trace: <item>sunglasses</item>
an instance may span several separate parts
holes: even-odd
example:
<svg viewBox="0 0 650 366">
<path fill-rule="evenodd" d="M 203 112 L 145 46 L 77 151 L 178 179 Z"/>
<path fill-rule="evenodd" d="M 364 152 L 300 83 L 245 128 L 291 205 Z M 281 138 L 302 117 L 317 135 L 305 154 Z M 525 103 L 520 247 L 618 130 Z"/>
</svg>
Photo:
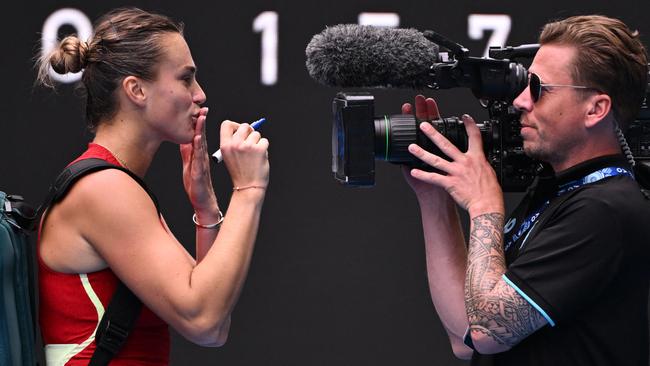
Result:
<svg viewBox="0 0 650 366">
<path fill-rule="evenodd" d="M 577 89 L 589 89 L 593 90 L 594 88 L 589 87 L 585 86 L 574 85 L 548 84 L 542 83 L 540 77 L 536 74 L 531 72 L 529 75 L 529 88 L 531 96 L 533 102 L 537 102 L 541 97 L 543 90 L 550 88 L 561 87 L 565 87 Z"/>
</svg>

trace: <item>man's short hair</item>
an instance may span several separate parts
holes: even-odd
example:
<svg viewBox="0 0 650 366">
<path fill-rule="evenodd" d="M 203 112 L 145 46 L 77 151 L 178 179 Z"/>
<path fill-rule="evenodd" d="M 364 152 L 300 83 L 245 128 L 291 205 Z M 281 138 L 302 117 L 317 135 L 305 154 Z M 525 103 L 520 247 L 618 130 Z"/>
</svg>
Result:
<svg viewBox="0 0 650 366">
<path fill-rule="evenodd" d="M 646 92 L 648 71 L 646 50 L 641 42 L 637 31 L 631 31 L 621 20 L 598 15 L 572 16 L 566 19 L 549 23 L 543 27 L 540 37 L 540 44 L 556 44 L 572 46 L 576 48 L 578 52 L 574 61 L 572 75 L 574 83 L 592 87 L 610 96 L 615 119 L 623 130 L 627 129 L 628 124 L 637 117 Z"/>
</svg>

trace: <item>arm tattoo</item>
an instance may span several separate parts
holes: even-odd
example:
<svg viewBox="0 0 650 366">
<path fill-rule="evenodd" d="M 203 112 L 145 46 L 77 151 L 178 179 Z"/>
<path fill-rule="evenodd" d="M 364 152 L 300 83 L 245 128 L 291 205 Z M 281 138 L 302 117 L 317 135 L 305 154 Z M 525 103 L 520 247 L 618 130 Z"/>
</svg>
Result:
<svg viewBox="0 0 650 366">
<path fill-rule="evenodd" d="M 504 223 L 504 216 L 499 213 L 489 213 L 472 218 L 468 255 L 468 263 L 465 287 L 465 301 L 471 333 L 477 332 L 487 335 L 499 344 L 511 347 L 538 329 L 546 323 L 545 319 L 524 299 L 510 286 L 503 281 L 501 277 L 506 271 L 502 232 Z"/>
</svg>

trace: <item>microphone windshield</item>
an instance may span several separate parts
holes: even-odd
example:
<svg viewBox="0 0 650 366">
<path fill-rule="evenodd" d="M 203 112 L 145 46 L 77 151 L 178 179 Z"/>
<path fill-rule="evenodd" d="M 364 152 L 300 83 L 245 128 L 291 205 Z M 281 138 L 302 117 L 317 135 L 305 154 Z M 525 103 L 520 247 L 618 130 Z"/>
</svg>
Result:
<svg viewBox="0 0 650 366">
<path fill-rule="evenodd" d="M 428 85 L 430 66 L 438 61 L 439 46 L 424 37 L 422 33 L 415 29 L 400 29 L 346 24 L 328 27 L 322 32 L 314 36 L 306 48 L 306 66 L 311 77 L 320 83 L 330 86 L 345 87 L 388 87 L 421 89 Z"/>
</svg>

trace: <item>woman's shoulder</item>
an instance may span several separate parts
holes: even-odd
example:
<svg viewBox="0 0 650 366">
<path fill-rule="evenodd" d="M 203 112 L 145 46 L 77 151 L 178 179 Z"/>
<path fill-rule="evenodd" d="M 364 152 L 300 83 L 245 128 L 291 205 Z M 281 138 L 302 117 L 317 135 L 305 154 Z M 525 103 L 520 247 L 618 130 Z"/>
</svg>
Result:
<svg viewBox="0 0 650 366">
<path fill-rule="evenodd" d="M 71 188 L 65 199 L 71 201 L 76 201 L 83 206 L 90 206 L 98 204 L 111 206 L 118 203 L 123 204 L 127 204 L 139 201 L 139 198 L 143 196 L 148 199 L 147 193 L 141 185 L 125 172 L 117 169 L 106 169 L 90 173 L 80 178 Z"/>
</svg>

